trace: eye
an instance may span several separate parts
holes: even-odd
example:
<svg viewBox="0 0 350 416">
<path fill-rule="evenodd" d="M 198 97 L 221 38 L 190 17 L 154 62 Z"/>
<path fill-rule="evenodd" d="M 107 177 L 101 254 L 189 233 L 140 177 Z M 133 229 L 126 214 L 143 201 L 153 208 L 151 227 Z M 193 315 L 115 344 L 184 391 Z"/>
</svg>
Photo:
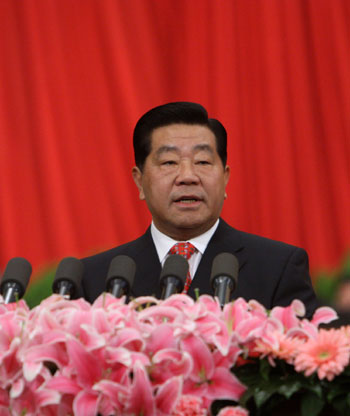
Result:
<svg viewBox="0 0 350 416">
<path fill-rule="evenodd" d="M 172 160 L 165 160 L 167 161 L 163 161 L 161 164 L 166 166 L 175 165 L 176 163 L 176 161 Z"/>
<path fill-rule="evenodd" d="M 196 164 L 201 165 L 210 165 L 210 162 L 207 160 L 200 160 L 196 162 Z"/>
</svg>

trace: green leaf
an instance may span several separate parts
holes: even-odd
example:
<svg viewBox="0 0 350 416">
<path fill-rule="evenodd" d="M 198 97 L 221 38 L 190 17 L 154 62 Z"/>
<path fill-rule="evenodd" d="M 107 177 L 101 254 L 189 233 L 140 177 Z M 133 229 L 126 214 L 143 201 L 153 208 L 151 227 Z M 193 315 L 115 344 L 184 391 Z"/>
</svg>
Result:
<svg viewBox="0 0 350 416">
<path fill-rule="evenodd" d="M 332 405 L 339 413 L 339 415 L 344 416 L 350 416 L 350 393 L 347 393 L 349 394 L 337 398 L 332 404 Z"/>
<path fill-rule="evenodd" d="M 270 372 L 271 368 L 271 366 L 268 361 L 267 359 L 264 359 L 260 360 L 259 370 L 261 375 L 264 380 L 268 381 L 269 379 Z"/>
<path fill-rule="evenodd" d="M 276 391 L 277 390 L 272 391 L 262 390 L 258 389 L 254 394 L 254 399 L 256 404 L 258 408 L 262 407 L 262 406 Z"/>
<path fill-rule="evenodd" d="M 327 394 L 327 398 L 328 402 L 332 403 L 334 399 L 335 400 L 338 400 L 339 396 L 346 395 L 348 394 L 350 390 L 349 386 L 345 385 L 335 384 L 329 390 Z"/>
<path fill-rule="evenodd" d="M 323 392 L 322 386 L 318 380 L 318 383 L 316 384 L 307 383 L 307 380 L 309 379 L 306 379 L 302 381 L 302 387 L 303 387 L 307 390 L 315 395 L 319 398 L 322 399 L 324 395 Z"/>
<path fill-rule="evenodd" d="M 319 415 L 325 404 L 325 403 L 324 399 L 320 398 L 318 395 L 311 392 L 310 392 L 303 394 L 301 401 L 301 415 L 304 416 L 315 416 Z"/>
<path fill-rule="evenodd" d="M 298 380 L 294 380 L 293 382 L 282 384 L 278 389 L 278 393 L 279 393 L 288 399 L 290 399 L 292 396 L 294 394 L 300 390 L 301 386 L 301 382 Z"/>
</svg>

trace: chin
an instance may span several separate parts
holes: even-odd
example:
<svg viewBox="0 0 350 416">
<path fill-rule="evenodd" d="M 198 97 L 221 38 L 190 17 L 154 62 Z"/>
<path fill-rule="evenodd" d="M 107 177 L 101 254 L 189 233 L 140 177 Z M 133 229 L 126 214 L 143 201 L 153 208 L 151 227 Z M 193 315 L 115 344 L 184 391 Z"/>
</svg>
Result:
<svg viewBox="0 0 350 416">
<path fill-rule="evenodd" d="M 181 229 L 186 230 L 198 230 L 200 234 L 202 231 L 200 230 L 205 230 L 210 228 L 211 224 L 209 226 L 207 222 L 191 220 L 183 220 L 185 221 L 180 221 L 175 224 L 174 225 L 175 228 L 181 230 Z"/>
</svg>

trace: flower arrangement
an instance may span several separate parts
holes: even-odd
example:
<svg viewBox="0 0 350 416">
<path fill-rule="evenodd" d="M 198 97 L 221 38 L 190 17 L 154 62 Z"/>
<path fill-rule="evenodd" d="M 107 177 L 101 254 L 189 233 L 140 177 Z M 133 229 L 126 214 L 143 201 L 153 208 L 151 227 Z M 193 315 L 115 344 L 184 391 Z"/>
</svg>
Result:
<svg viewBox="0 0 350 416">
<path fill-rule="evenodd" d="M 333 406 L 342 415 L 349 411 L 350 378 L 349 368 L 350 346 L 350 326 L 339 329 L 319 329 L 320 323 L 327 323 L 336 318 L 335 312 L 328 307 L 318 308 L 311 321 L 303 319 L 305 309 L 303 304 L 295 299 L 289 307 L 276 307 L 268 311 L 256 301 L 247 302 L 240 298 L 221 309 L 217 300 L 204 294 L 195 301 L 186 295 L 174 295 L 163 301 L 150 297 L 137 298 L 128 303 L 104 292 L 92 305 L 82 299 L 68 300 L 58 295 L 51 296 L 31 310 L 23 300 L 15 304 L 0 304 L 0 416 L 23 415 L 132 416 L 184 416 L 217 414 L 223 416 L 272 415 L 273 408 L 285 400 L 302 392 L 307 399 L 301 402 L 302 414 L 318 415 L 324 406 Z"/>
</svg>

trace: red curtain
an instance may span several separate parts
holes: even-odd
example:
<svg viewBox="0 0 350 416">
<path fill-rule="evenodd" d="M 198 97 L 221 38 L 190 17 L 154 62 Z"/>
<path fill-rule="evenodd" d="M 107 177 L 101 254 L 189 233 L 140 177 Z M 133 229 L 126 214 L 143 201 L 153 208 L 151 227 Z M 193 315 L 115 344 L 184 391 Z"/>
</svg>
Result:
<svg viewBox="0 0 350 416">
<path fill-rule="evenodd" d="M 199 102 L 206 106 L 211 116 L 219 118 L 227 128 L 229 136 L 229 161 L 232 171 L 223 217 L 234 227 L 306 247 L 309 252 L 312 270 L 322 267 L 335 267 L 350 244 L 349 184 L 350 46 L 350 4 L 348 0 L 77 0 L 1 0 L 0 5 L 0 270 L 12 256 L 24 256 L 32 263 L 36 272 L 42 266 L 65 256 L 81 256 L 125 242 L 142 234 L 151 219 L 145 206 L 140 200 L 131 178 L 133 159 L 131 139 L 133 127 L 139 116 L 152 107 L 169 101 L 186 100 Z"/>
</svg>

